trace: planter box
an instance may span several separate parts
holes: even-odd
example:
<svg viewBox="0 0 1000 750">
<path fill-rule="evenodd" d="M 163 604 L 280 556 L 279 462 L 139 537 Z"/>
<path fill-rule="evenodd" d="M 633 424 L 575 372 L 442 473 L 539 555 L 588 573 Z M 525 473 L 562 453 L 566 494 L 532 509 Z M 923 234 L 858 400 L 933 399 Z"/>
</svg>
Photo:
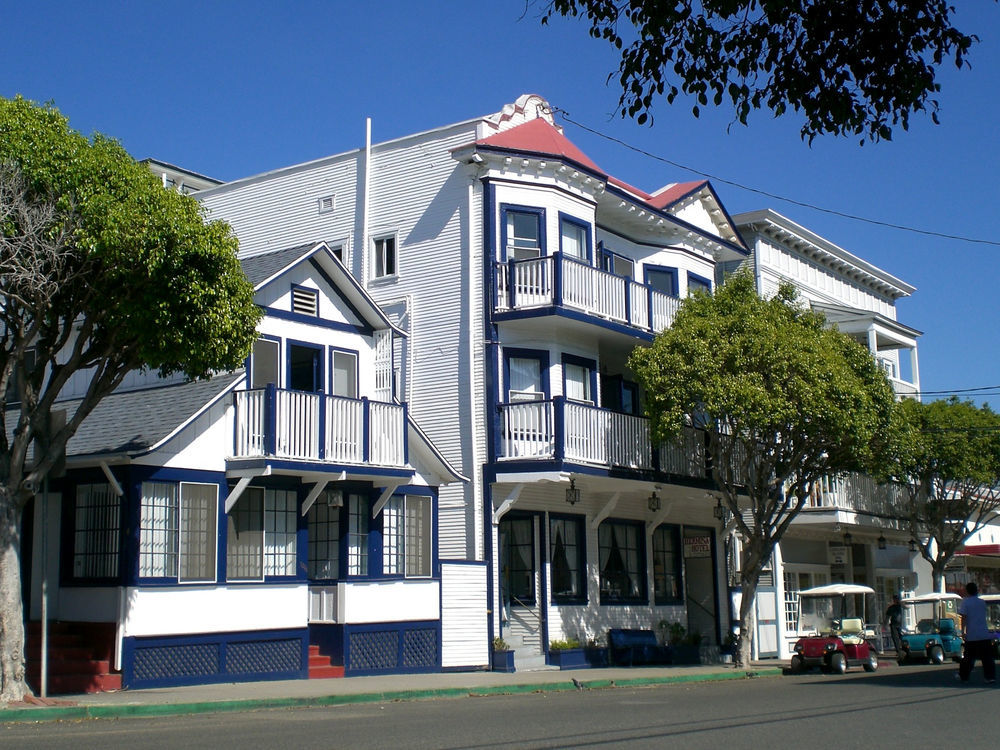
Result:
<svg viewBox="0 0 1000 750">
<path fill-rule="evenodd" d="M 676 665 L 679 664 L 700 664 L 700 647 L 687 644 L 672 645 L 672 663 Z"/>
<path fill-rule="evenodd" d="M 562 670 L 608 666 L 608 648 L 576 648 L 574 649 L 549 650 L 549 663 L 558 667 Z"/>
<path fill-rule="evenodd" d="M 515 672 L 514 659 L 514 650 L 496 651 L 491 652 L 491 665 L 492 671 L 512 673 Z"/>
</svg>

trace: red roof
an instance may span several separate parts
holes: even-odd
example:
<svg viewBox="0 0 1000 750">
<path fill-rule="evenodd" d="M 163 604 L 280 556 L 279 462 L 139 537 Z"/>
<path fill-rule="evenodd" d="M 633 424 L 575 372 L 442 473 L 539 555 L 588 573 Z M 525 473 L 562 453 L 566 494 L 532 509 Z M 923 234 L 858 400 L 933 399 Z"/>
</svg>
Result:
<svg viewBox="0 0 1000 750">
<path fill-rule="evenodd" d="M 964 545 L 955 552 L 956 555 L 971 555 L 994 556 L 1000 556 L 1000 544 L 981 544 L 977 545 Z"/>
<path fill-rule="evenodd" d="M 708 184 L 708 180 L 702 180 L 682 183 L 675 183 L 665 187 L 653 194 L 650 198 L 649 202 L 653 205 L 662 209 L 687 196 L 699 190 Z"/>
<path fill-rule="evenodd" d="M 489 146 L 563 158 L 574 162 L 602 175 L 607 175 L 598 166 L 556 128 L 540 117 L 515 127 L 478 141 L 477 145 Z"/>
</svg>

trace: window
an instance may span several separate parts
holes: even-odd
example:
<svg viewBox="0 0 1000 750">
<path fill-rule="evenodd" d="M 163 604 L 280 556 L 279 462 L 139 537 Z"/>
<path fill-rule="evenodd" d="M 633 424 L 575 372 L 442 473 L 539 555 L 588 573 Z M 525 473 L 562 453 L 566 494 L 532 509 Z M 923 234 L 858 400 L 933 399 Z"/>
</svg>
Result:
<svg viewBox="0 0 1000 750">
<path fill-rule="evenodd" d="M 249 487 L 228 515 L 227 571 L 229 580 L 260 580 L 266 576 L 294 576 L 296 572 L 297 548 L 297 497 L 294 491 Z"/>
<path fill-rule="evenodd" d="M 576 517 L 572 518 L 551 516 L 549 523 L 549 534 L 552 600 L 556 603 L 586 602 L 586 591 L 584 575 L 585 545 L 582 519 Z"/>
<path fill-rule="evenodd" d="M 647 267 L 644 269 L 646 284 L 654 290 L 673 297 L 678 297 L 678 284 L 677 269 L 671 268 L 659 268 Z"/>
<path fill-rule="evenodd" d="M 593 394 L 594 362 L 566 355 L 563 359 L 564 394 L 567 399 L 580 402 L 590 403 L 594 402 Z"/>
<path fill-rule="evenodd" d="M 260 338 L 255 341 L 251 358 L 251 371 L 250 382 L 251 388 L 262 388 L 269 384 L 277 384 L 279 380 L 279 342 Z"/>
<path fill-rule="evenodd" d="M 381 237 L 373 240 L 373 245 L 375 278 L 393 276 L 397 273 L 396 264 L 396 241 L 395 236 Z"/>
<path fill-rule="evenodd" d="M 520 259 L 536 258 L 542 255 L 541 212 L 533 210 L 522 210 L 506 209 L 505 239 L 507 258 Z"/>
<path fill-rule="evenodd" d="M 602 269 L 616 275 L 624 277 L 630 280 L 634 278 L 634 261 L 628 258 L 608 250 L 602 248 Z"/>
<path fill-rule="evenodd" d="M 635 415 L 639 415 L 639 402 L 638 387 L 636 383 L 624 379 L 623 375 L 618 374 L 614 375 L 601 375 L 601 407 L 622 413 Z"/>
<path fill-rule="evenodd" d="M 696 275 L 688 271 L 687 276 L 688 294 L 690 295 L 699 290 L 709 293 L 711 293 L 711 283 L 709 279 Z"/>
<path fill-rule="evenodd" d="M 314 346 L 290 343 L 288 347 L 288 389 L 304 391 L 315 393 L 321 391 L 323 382 L 322 369 L 322 349 Z"/>
<path fill-rule="evenodd" d="M 590 261 L 590 225 L 568 217 L 560 217 L 560 247 L 564 255 L 588 262 Z"/>
<path fill-rule="evenodd" d="M 357 354 L 352 352 L 334 350 L 332 355 L 333 363 L 333 372 L 332 395 L 350 398 L 357 398 L 358 394 L 357 383 Z"/>
<path fill-rule="evenodd" d="M 826 573 L 795 572 L 786 570 L 783 575 L 784 589 L 784 608 L 785 630 L 789 633 L 796 633 L 798 629 L 798 611 L 799 591 L 827 584 L 829 579 Z"/>
<path fill-rule="evenodd" d="M 534 605 L 535 601 L 534 527 L 534 519 L 529 517 L 504 518 L 501 521 L 499 529 L 501 554 L 501 593 L 505 605 L 511 603 L 517 606 Z"/>
<path fill-rule="evenodd" d="M 319 313 L 319 290 L 296 286 L 292 286 L 292 312 L 312 317 L 317 317 Z"/>
<path fill-rule="evenodd" d="M 120 499 L 112 490 L 110 484 L 86 484 L 77 486 L 73 528 L 74 532 L 72 577 L 76 579 L 96 579 L 117 578 L 119 573 L 120 507 Z"/>
<path fill-rule="evenodd" d="M 645 601 L 646 589 L 644 571 L 641 565 L 645 558 L 640 524 L 621 521 L 605 520 L 598 529 L 601 604 Z"/>
<path fill-rule="evenodd" d="M 430 575 L 431 540 L 430 536 L 431 522 L 430 514 L 431 508 L 429 497 L 407 496 L 392 496 L 383 508 L 383 574 L 388 575 L 404 575 L 408 577 L 421 577 Z"/>
<path fill-rule="evenodd" d="M 307 514 L 308 536 L 308 575 L 311 580 L 333 580 L 339 577 L 340 512 L 343 503 L 341 492 L 334 490 L 326 490 L 312 505 Z"/>
<path fill-rule="evenodd" d="M 679 553 L 679 528 L 674 526 L 661 525 L 654 530 L 652 543 L 653 547 L 653 566 L 654 600 L 656 605 L 680 602 L 683 595 L 683 591 L 681 583 L 681 557 Z"/>
<path fill-rule="evenodd" d="M 347 574 L 351 576 L 368 576 L 369 499 L 360 495 L 352 494 L 349 496 L 348 513 L 348 557 Z"/>
<path fill-rule="evenodd" d="M 203 582 L 216 580 L 217 500 L 217 485 L 189 483 L 143 482 L 140 515 L 139 573 L 141 578 L 163 578 L 176 579 L 181 582 Z"/>
<path fill-rule="evenodd" d="M 511 356 L 507 358 L 508 384 L 508 398 L 510 402 L 542 400 L 546 397 L 542 383 L 542 361 L 538 358 Z"/>
</svg>

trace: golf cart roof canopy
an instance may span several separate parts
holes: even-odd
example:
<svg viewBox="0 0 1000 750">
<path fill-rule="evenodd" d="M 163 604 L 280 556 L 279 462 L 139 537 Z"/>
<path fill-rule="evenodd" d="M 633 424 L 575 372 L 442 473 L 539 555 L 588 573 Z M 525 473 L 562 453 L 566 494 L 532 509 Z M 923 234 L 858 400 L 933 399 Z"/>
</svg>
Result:
<svg viewBox="0 0 1000 750">
<path fill-rule="evenodd" d="M 832 584 L 799 591 L 799 597 L 808 596 L 835 596 L 857 594 L 875 594 L 874 590 L 867 586 L 855 584 Z"/>
<path fill-rule="evenodd" d="M 962 599 L 958 594 L 951 593 L 930 592 L 932 593 L 923 594 L 905 598 L 900 601 L 904 605 L 911 605 L 923 603 L 946 601 L 958 601 Z"/>
<path fill-rule="evenodd" d="M 978 597 L 986 601 L 991 602 L 1000 601 L 1000 594 L 993 593 L 991 594 L 983 594 Z"/>
</svg>

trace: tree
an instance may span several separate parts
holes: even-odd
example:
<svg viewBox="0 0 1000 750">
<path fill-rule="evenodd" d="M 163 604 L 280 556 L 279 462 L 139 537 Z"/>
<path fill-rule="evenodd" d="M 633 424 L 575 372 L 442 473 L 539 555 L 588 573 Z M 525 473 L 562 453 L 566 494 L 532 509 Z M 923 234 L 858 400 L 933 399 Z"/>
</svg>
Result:
<svg viewBox="0 0 1000 750">
<path fill-rule="evenodd" d="M 241 366 L 253 343 L 260 314 L 253 301 L 253 290 L 236 260 L 237 241 L 226 223 L 205 221 L 195 200 L 163 188 L 158 179 L 113 140 L 97 134 L 90 140 L 69 127 L 67 119 L 51 106 L 38 106 L 19 97 L 0 100 L 0 468 L 0 702 L 20 699 L 28 691 L 24 679 L 24 635 L 19 566 L 21 511 L 64 452 L 66 443 L 102 398 L 111 393 L 129 371 L 141 368 L 202 378 Z M 85 379 L 86 390 L 62 423 L 51 418 L 60 392 L 73 376 Z"/>
<path fill-rule="evenodd" d="M 907 398 L 897 406 L 901 434 L 893 464 L 897 480 L 906 489 L 907 503 L 904 521 L 918 544 L 921 556 L 931 565 L 934 589 L 942 592 L 945 568 L 965 542 L 974 534 L 1000 516 L 1000 416 L 987 405 L 977 407 L 974 403 L 953 398 L 925 403 Z"/>
<path fill-rule="evenodd" d="M 776 296 L 766 301 L 757 295 L 752 275 L 744 270 L 733 276 L 711 296 L 701 293 L 684 300 L 672 326 L 658 335 L 650 347 L 634 349 L 629 362 L 646 394 L 646 409 L 655 438 L 667 441 L 689 423 L 706 430 L 711 476 L 741 538 L 740 663 L 749 663 L 751 619 L 760 573 L 796 515 L 802 510 L 815 484 L 824 477 L 864 469 L 878 459 L 892 413 L 893 391 L 870 353 L 843 333 L 825 327 L 824 318 L 799 305 L 793 286 L 783 283 Z"/>
<path fill-rule="evenodd" d="M 861 142 L 891 139 L 893 127 L 908 129 L 910 114 L 928 110 L 937 124 L 937 69 L 951 58 L 959 69 L 967 65 L 966 57 L 977 36 L 961 32 L 952 25 L 953 8 L 947 0 L 797 0 L 679 0 L 667 3 L 651 0 L 550 0 L 541 18 L 544 25 L 555 15 L 584 18 L 590 23 L 590 36 L 609 41 L 621 54 L 617 77 L 622 90 L 619 105 L 622 116 L 635 117 L 640 124 L 648 120 L 655 101 L 663 97 L 671 104 L 681 92 L 696 99 L 692 109 L 695 116 L 711 101 L 717 107 L 728 97 L 739 122 L 746 125 L 750 111 L 767 107 L 777 116 L 793 110 L 805 118 L 800 133 L 808 141 L 821 134 L 860 135 Z"/>
</svg>

